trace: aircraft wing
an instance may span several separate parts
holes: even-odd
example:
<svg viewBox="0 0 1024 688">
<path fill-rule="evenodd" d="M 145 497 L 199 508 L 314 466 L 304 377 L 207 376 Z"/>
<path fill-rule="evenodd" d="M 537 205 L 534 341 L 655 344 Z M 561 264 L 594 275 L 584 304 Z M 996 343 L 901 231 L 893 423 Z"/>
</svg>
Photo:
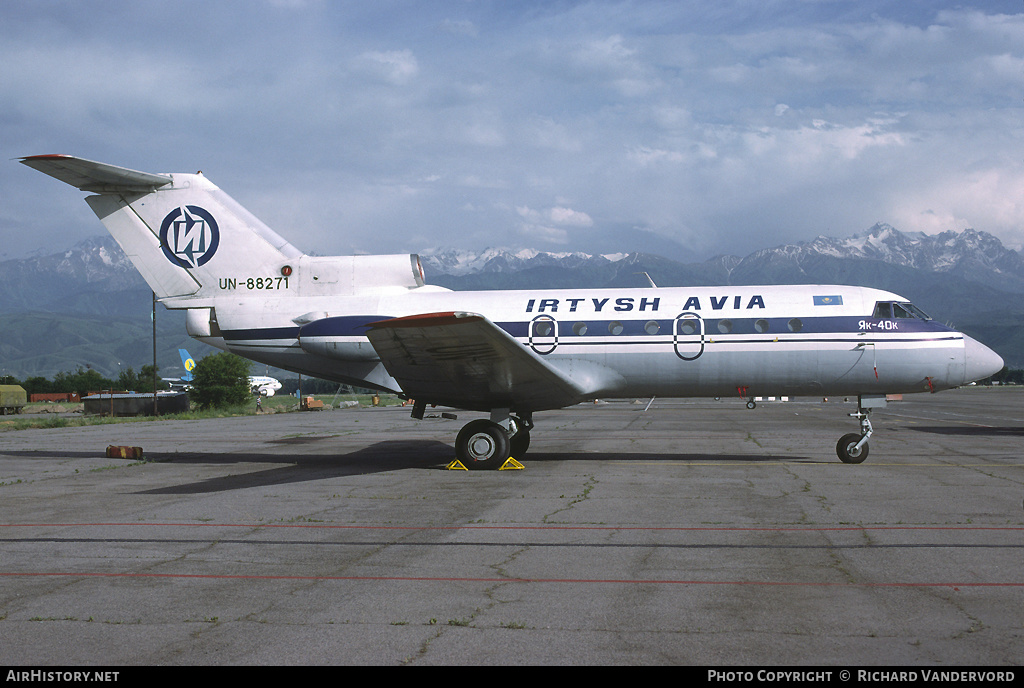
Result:
<svg viewBox="0 0 1024 688">
<path fill-rule="evenodd" d="M 588 397 L 595 377 L 584 375 L 580 381 L 543 359 L 485 317 L 477 314 L 460 312 L 448 312 L 408 316 L 370 323 L 367 336 L 388 372 L 411 398 L 430 403 L 473 410 L 510 408 L 528 411 L 558 408 L 578 403 Z"/>
<path fill-rule="evenodd" d="M 171 183 L 172 179 L 170 175 L 146 173 L 66 155 L 39 155 L 20 158 L 21 162 L 26 165 L 82 190 L 97 193 L 127 191 L 146 192 Z"/>
</svg>

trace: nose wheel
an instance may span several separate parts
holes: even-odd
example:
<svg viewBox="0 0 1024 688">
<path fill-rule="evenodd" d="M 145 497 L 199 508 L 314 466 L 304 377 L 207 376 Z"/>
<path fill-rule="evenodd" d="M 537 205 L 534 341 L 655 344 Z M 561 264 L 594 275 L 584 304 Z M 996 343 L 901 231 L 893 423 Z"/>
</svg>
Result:
<svg viewBox="0 0 1024 688">
<path fill-rule="evenodd" d="M 841 462 L 849 464 L 858 464 L 863 462 L 869 454 L 868 440 L 873 433 L 873 429 L 869 417 L 872 408 L 884 407 L 886 403 L 885 396 L 861 395 L 858 399 L 858 411 L 849 415 L 860 420 L 861 433 L 850 433 L 841 437 L 836 446 L 836 452 Z"/>
<path fill-rule="evenodd" d="M 843 463 L 856 464 L 863 462 L 867 458 L 869 451 L 869 447 L 866 441 L 860 434 L 854 433 L 849 433 L 840 438 L 837 444 L 836 451 L 838 456 Z"/>
</svg>

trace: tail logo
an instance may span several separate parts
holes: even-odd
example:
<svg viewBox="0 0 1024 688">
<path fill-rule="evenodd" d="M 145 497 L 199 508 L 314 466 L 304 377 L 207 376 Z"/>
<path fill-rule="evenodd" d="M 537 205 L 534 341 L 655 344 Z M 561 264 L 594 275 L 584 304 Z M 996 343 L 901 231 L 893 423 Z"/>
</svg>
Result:
<svg viewBox="0 0 1024 688">
<path fill-rule="evenodd" d="M 209 212 L 199 206 L 187 205 L 171 210 L 163 220 L 160 229 L 161 246 L 165 256 L 173 263 L 184 268 L 195 268 L 204 265 L 213 257 L 219 245 L 219 230 L 216 220 Z"/>
</svg>

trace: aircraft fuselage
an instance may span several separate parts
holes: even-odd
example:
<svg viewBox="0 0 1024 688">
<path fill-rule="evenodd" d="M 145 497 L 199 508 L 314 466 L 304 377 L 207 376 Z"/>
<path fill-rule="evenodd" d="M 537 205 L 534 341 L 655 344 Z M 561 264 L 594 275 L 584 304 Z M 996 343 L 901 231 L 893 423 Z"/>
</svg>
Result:
<svg viewBox="0 0 1024 688">
<path fill-rule="evenodd" d="M 936 391 L 964 384 L 970 377 L 964 335 L 936 321 L 917 318 L 874 318 L 873 313 L 877 302 L 906 303 L 906 299 L 892 293 L 860 287 L 803 285 L 633 289 L 588 289 L 453 292 L 434 287 L 376 296 L 238 299 L 228 307 L 216 306 L 219 337 L 201 337 L 208 343 L 237 352 L 261 362 L 302 373 L 400 393 L 402 389 L 386 372 L 365 335 L 370 323 L 421 313 L 467 311 L 482 314 L 527 348 L 557 367 L 584 359 L 609 371 L 607 385 L 593 393 L 595 397 L 765 395 L 829 395 Z M 294 322 L 302 313 L 316 313 L 314 322 Z"/>
</svg>

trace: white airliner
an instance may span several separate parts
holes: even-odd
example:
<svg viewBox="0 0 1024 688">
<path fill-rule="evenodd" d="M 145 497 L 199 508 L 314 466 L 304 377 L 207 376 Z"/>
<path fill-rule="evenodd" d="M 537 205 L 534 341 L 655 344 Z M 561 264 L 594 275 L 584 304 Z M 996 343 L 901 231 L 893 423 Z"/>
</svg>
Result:
<svg viewBox="0 0 1024 688">
<path fill-rule="evenodd" d="M 490 418 L 471 421 L 457 434 L 456 455 L 468 468 L 495 468 L 527 452 L 534 413 L 598 398 L 842 395 L 857 396 L 860 432 L 843 435 L 836 449 L 841 461 L 858 464 L 867 457 L 871 410 L 885 405 L 887 394 L 941 391 L 993 375 L 1003 367 L 1002 358 L 981 343 L 932 319 L 897 294 L 861 287 L 826 285 L 455 292 L 425 283 L 417 255 L 322 257 L 304 255 L 200 174 L 150 174 L 63 155 L 22 157 L 21 162 L 91 194 L 85 199 L 167 308 L 187 310 L 187 332 L 198 340 L 274 367 L 363 387 L 396 392 L 415 400 L 412 416 L 422 418 L 426 403 L 487 412 Z"/>
<path fill-rule="evenodd" d="M 274 396 L 276 391 L 281 389 L 282 385 L 281 382 L 274 378 L 266 376 L 250 376 L 248 381 L 253 392 L 265 397 Z"/>
</svg>

